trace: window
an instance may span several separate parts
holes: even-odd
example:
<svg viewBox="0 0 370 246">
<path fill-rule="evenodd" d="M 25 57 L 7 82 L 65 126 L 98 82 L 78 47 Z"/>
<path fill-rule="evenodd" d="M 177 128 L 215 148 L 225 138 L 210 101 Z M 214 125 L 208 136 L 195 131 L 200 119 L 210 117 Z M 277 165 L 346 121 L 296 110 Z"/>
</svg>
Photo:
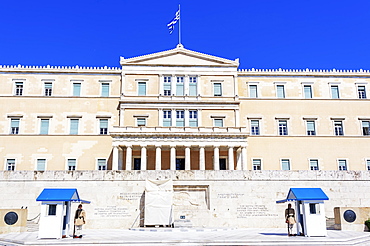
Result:
<svg viewBox="0 0 370 246">
<path fill-rule="evenodd" d="M 223 119 L 216 119 L 218 118 L 214 119 L 214 127 L 223 127 Z"/>
<path fill-rule="evenodd" d="M 336 85 L 332 85 L 331 87 L 331 91 L 332 99 L 339 99 L 339 87 Z"/>
<path fill-rule="evenodd" d="M 10 134 L 15 134 L 13 135 L 19 134 L 20 119 L 16 119 L 14 118 L 12 119 L 11 120 L 11 125 Z"/>
<path fill-rule="evenodd" d="M 197 110 L 189 110 L 189 126 L 192 127 L 197 127 L 198 125 L 198 116 L 197 112 L 198 114 Z"/>
<path fill-rule="evenodd" d="M 78 133 L 79 123 L 79 119 L 70 119 L 70 135 L 77 135 Z"/>
<path fill-rule="evenodd" d="M 287 120 L 279 120 L 278 122 L 279 126 L 278 124 L 279 128 L 279 135 L 288 135 L 287 122 Z"/>
<path fill-rule="evenodd" d="M 39 171 L 45 171 L 46 169 L 46 159 L 37 159 L 37 163 L 36 170 Z"/>
<path fill-rule="evenodd" d="M 176 96 L 183 96 L 184 94 L 184 77 L 176 77 Z"/>
<path fill-rule="evenodd" d="M 51 96 L 52 94 L 52 83 L 48 82 L 45 82 L 44 85 L 44 95 L 47 96 Z"/>
<path fill-rule="evenodd" d="M 319 209 L 320 207 L 318 203 L 309 203 L 309 206 L 310 214 L 320 214 L 320 209 Z"/>
<path fill-rule="evenodd" d="M 317 159 L 312 159 L 309 161 L 310 165 L 310 170 L 319 170 L 318 161 Z"/>
<path fill-rule="evenodd" d="M 282 170 L 290 170 L 290 160 L 288 159 L 282 159 L 281 162 Z"/>
<path fill-rule="evenodd" d="M 76 170 L 76 159 L 68 159 L 67 162 L 67 167 L 69 171 L 73 171 Z"/>
<path fill-rule="evenodd" d="M 304 96 L 307 100 L 308 99 L 312 98 L 312 89 L 311 85 L 304 85 Z"/>
<path fill-rule="evenodd" d="M 306 122 L 307 126 L 307 135 L 316 135 L 315 126 L 315 121 L 308 121 Z"/>
<path fill-rule="evenodd" d="M 177 127 L 181 127 L 185 126 L 184 114 L 184 110 L 177 110 L 176 113 L 176 125 Z"/>
<path fill-rule="evenodd" d="M 253 170 L 261 170 L 261 159 L 254 159 L 252 160 Z"/>
<path fill-rule="evenodd" d="M 108 119 L 100 119 L 99 122 L 99 134 L 102 135 L 107 135 L 108 133 Z"/>
<path fill-rule="evenodd" d="M 134 165 L 133 170 L 141 170 L 141 158 L 134 158 Z"/>
<path fill-rule="evenodd" d="M 138 82 L 138 95 L 141 96 L 145 96 L 146 94 L 146 82 Z"/>
<path fill-rule="evenodd" d="M 22 96 L 23 94 L 23 82 L 15 82 L 15 95 L 18 96 Z"/>
<path fill-rule="evenodd" d="M 358 86 L 358 98 L 361 99 L 366 99 L 366 87 L 364 86 Z"/>
<path fill-rule="evenodd" d="M 172 124 L 171 114 L 171 110 L 164 110 L 163 113 L 163 126 L 171 126 Z"/>
<path fill-rule="evenodd" d="M 346 171 L 347 169 L 347 161 L 345 160 L 338 160 L 338 169 L 341 171 Z"/>
<path fill-rule="evenodd" d="M 249 85 L 249 97 L 252 98 L 256 98 L 258 97 L 257 90 L 257 85 Z"/>
<path fill-rule="evenodd" d="M 334 127 L 335 135 L 340 136 L 340 135 L 344 135 L 343 132 L 343 125 L 342 121 L 334 121 Z"/>
<path fill-rule="evenodd" d="M 49 132 L 49 119 L 41 119 L 40 124 L 40 134 L 45 135 L 47 135 Z"/>
<path fill-rule="evenodd" d="M 196 96 L 197 94 L 197 77 L 189 77 L 189 95 L 192 96 Z"/>
<path fill-rule="evenodd" d="M 370 129 L 369 131 L 370 127 L 370 121 L 362 121 L 362 131 L 364 136 L 366 135 L 370 135 Z"/>
<path fill-rule="evenodd" d="M 146 126 L 146 118 L 138 118 L 136 119 L 137 123 L 137 126 Z"/>
<path fill-rule="evenodd" d="M 260 135 L 259 122 L 259 120 L 251 120 L 251 135 Z"/>
<path fill-rule="evenodd" d="M 97 162 L 98 170 L 107 170 L 107 166 L 106 159 L 98 159 Z"/>
<path fill-rule="evenodd" d="M 214 96 L 222 96 L 222 87 L 221 83 L 214 83 L 213 85 L 214 89 L 213 87 L 214 91 Z"/>
<path fill-rule="evenodd" d="M 108 83 L 101 83 L 101 97 L 109 97 L 110 89 L 110 84 Z"/>
<path fill-rule="evenodd" d="M 73 83 L 73 96 L 80 96 L 81 92 L 81 83 Z"/>
<path fill-rule="evenodd" d="M 277 98 L 285 98 L 285 92 L 284 85 L 276 85 L 277 94 Z"/>
<path fill-rule="evenodd" d="M 58 204 L 48 204 L 47 206 L 48 216 L 54 216 L 56 215 L 57 205 Z"/>
<path fill-rule="evenodd" d="M 370 170 L 370 160 L 366 160 L 366 168 L 369 172 Z"/>
<path fill-rule="evenodd" d="M 171 77 L 169 76 L 165 76 L 164 79 L 163 90 L 164 90 L 163 92 L 164 96 L 170 96 L 171 94 Z"/>
<path fill-rule="evenodd" d="M 7 159 L 6 164 L 6 170 L 9 171 L 15 171 L 15 159 Z"/>
</svg>

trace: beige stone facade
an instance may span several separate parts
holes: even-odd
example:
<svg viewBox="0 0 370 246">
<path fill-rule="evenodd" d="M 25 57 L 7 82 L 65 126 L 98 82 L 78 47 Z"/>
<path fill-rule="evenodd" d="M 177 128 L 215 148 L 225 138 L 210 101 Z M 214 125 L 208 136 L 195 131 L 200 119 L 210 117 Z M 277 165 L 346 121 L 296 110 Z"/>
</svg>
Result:
<svg viewBox="0 0 370 246">
<path fill-rule="evenodd" d="M 0 139 L 0 151 L 2 170 L 209 170 L 370 170 L 370 110 L 369 71 L 307 70 L 278 70 L 239 69 L 239 61 L 221 58 L 189 50 L 180 45 L 175 49 L 127 59 L 120 57 L 120 68 L 51 67 L 0 66 L 0 98 L 1 102 Z"/>
</svg>

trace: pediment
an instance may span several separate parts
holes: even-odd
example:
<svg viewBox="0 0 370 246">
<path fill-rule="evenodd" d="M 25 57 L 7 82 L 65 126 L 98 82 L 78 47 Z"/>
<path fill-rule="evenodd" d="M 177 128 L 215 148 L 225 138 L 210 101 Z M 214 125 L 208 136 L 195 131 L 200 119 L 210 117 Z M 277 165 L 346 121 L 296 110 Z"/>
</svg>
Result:
<svg viewBox="0 0 370 246">
<path fill-rule="evenodd" d="M 186 49 L 182 45 L 178 45 L 175 49 L 173 49 L 161 52 L 126 59 L 121 56 L 120 62 L 122 66 L 138 65 L 145 66 L 197 66 L 226 67 L 238 67 L 239 63 L 239 59 L 231 60 L 202 53 Z"/>
</svg>

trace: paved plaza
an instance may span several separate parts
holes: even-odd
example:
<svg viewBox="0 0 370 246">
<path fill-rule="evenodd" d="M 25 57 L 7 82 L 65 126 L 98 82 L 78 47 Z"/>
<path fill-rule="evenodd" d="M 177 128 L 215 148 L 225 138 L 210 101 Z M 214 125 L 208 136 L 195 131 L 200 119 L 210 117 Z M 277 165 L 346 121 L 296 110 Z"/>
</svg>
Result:
<svg viewBox="0 0 370 246">
<path fill-rule="evenodd" d="M 186 245 L 190 246 L 197 245 L 298 245 L 302 246 L 307 245 L 370 245 L 370 232 L 359 232 L 332 230 L 328 230 L 328 237 L 306 237 L 300 236 L 292 237 L 288 237 L 284 228 L 253 229 L 249 228 L 240 229 L 204 228 L 186 228 L 182 229 L 178 228 L 173 229 L 169 228 L 147 228 L 139 229 L 131 230 L 83 230 L 84 236 L 80 239 L 67 238 L 61 239 L 37 239 L 38 232 L 28 232 L 4 234 L 0 235 L 0 246 L 30 245 L 34 246 L 57 245 L 81 245 L 85 246 L 108 245 L 134 245 L 138 246 L 151 245 Z"/>
</svg>

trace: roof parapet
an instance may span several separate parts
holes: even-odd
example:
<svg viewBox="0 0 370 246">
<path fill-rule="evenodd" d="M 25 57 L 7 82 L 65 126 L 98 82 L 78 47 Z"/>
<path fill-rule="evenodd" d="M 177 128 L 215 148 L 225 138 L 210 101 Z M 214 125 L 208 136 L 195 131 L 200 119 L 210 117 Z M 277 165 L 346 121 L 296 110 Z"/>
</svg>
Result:
<svg viewBox="0 0 370 246">
<path fill-rule="evenodd" d="M 17 65 L 0 65 L 0 71 L 9 71 L 7 70 L 24 71 L 32 70 L 34 71 L 45 70 L 49 72 L 57 72 L 60 70 L 67 71 L 65 70 L 74 71 L 101 71 L 99 72 L 106 71 L 121 71 L 121 67 L 110 67 L 106 66 L 102 67 L 90 67 L 75 65 L 77 66 L 52 66 L 48 65 L 44 66 L 27 66 L 19 64 Z"/>
<path fill-rule="evenodd" d="M 308 69 L 310 68 L 302 69 L 284 69 L 280 68 L 276 69 L 259 69 L 252 68 L 248 69 L 239 69 L 238 72 L 241 73 L 249 74 L 254 73 L 265 73 L 263 74 L 272 73 L 278 74 L 291 73 L 302 73 L 306 74 L 309 73 L 334 74 L 369 74 L 370 70 L 365 70 L 361 69 L 355 70 L 340 70 L 333 68 L 335 69 Z"/>
</svg>

